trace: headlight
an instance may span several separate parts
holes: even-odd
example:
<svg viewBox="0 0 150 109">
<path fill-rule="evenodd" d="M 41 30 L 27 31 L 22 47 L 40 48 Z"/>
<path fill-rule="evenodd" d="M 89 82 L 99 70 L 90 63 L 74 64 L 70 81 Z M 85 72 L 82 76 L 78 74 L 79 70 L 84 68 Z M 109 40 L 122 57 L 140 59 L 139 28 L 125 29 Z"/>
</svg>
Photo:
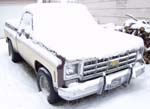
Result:
<svg viewBox="0 0 150 109">
<path fill-rule="evenodd" d="M 80 66 L 80 62 L 78 61 L 74 61 L 76 62 L 66 62 L 64 70 L 64 79 L 67 80 L 74 79 L 79 77 Z"/>
<path fill-rule="evenodd" d="M 66 68 L 66 75 L 68 76 L 73 75 L 78 73 L 78 64 L 69 64 L 71 65 L 67 65 Z"/>
<path fill-rule="evenodd" d="M 141 60 L 143 58 L 144 48 L 141 47 L 138 51 L 137 54 L 137 60 Z"/>
</svg>

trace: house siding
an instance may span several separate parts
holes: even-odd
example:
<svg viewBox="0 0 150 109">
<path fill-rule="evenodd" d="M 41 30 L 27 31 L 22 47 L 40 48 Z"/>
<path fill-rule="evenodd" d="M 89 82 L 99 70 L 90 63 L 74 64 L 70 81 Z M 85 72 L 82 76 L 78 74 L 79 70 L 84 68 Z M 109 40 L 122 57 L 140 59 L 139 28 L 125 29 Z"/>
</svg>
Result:
<svg viewBox="0 0 150 109">
<path fill-rule="evenodd" d="M 149 21 L 150 19 L 150 0 L 49 0 L 52 2 L 65 1 L 69 1 L 73 2 L 75 1 L 84 4 L 88 7 L 89 10 L 98 22 L 103 24 L 104 23 L 112 23 L 110 22 L 117 24 L 123 24 L 123 22 L 129 18 L 124 15 L 129 14 L 130 14 L 134 16 L 139 19 L 145 19 Z M 30 3 L 33 3 L 40 0 L 0 0 L 0 37 L 3 37 L 3 33 L 4 23 L 6 19 L 11 18 L 16 18 L 16 17 L 21 15 L 21 9 L 26 5 Z"/>
<path fill-rule="evenodd" d="M 128 18 L 124 15 L 129 14 L 130 14 L 136 17 L 136 18 L 149 20 L 150 18 L 150 0 L 80 0 L 80 3 L 82 3 L 86 5 L 98 22 L 102 23 L 106 23 L 111 22 L 118 24 L 121 24 Z"/>
</svg>

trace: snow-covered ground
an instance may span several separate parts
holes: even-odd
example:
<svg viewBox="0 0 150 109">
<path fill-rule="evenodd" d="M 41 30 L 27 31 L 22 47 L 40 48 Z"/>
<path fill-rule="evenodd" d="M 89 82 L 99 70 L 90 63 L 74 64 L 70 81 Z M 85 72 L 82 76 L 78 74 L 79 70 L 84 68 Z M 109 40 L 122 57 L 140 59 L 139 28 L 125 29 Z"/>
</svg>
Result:
<svg viewBox="0 0 150 109">
<path fill-rule="evenodd" d="M 142 75 L 136 79 L 132 81 L 130 85 L 128 87 L 124 87 L 122 86 L 118 88 L 108 92 L 106 92 L 102 95 L 101 96 L 97 95 L 93 95 L 76 101 L 70 102 L 62 101 L 59 103 L 55 105 L 50 105 L 45 98 L 42 93 L 38 92 L 36 82 L 36 78 L 33 70 L 24 62 L 16 64 L 12 62 L 11 61 L 10 57 L 8 55 L 7 48 L 7 44 L 6 44 L 4 39 L 0 39 L 0 109 L 54 109 L 71 109 L 69 108 L 82 109 L 84 108 L 89 109 L 139 109 L 143 108 L 144 109 L 149 109 L 150 107 L 150 103 L 149 105 L 150 99 L 150 65 L 146 65 L 146 72 Z"/>
</svg>

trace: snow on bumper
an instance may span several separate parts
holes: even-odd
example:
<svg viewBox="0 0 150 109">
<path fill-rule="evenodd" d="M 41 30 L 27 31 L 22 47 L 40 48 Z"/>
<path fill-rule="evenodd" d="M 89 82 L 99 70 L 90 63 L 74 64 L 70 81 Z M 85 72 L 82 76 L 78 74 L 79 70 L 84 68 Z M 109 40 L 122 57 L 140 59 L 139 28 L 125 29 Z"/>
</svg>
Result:
<svg viewBox="0 0 150 109">
<path fill-rule="evenodd" d="M 129 69 L 128 69 L 121 71 L 107 76 L 104 78 L 105 77 L 100 77 L 96 79 L 87 81 L 83 83 L 72 83 L 75 84 L 70 87 L 66 88 L 59 88 L 58 91 L 59 96 L 66 100 L 71 101 L 69 100 L 74 100 L 85 97 L 86 96 L 91 95 L 96 93 L 100 94 L 105 90 L 110 90 L 119 86 L 123 84 L 123 83 L 127 83 L 130 79 L 131 74 L 131 70 Z M 141 65 L 135 65 L 135 67 L 133 67 L 132 78 L 135 78 L 143 73 L 144 73 L 145 65 L 143 64 Z"/>
<path fill-rule="evenodd" d="M 142 74 L 143 72 L 144 74 L 145 68 L 145 64 L 138 63 L 136 64 L 135 65 L 133 69 L 133 71 L 132 78 L 136 78 Z"/>
<path fill-rule="evenodd" d="M 88 81 L 84 83 L 78 83 L 76 86 L 67 88 L 59 88 L 58 92 L 59 96 L 66 100 L 73 100 L 87 96 L 95 93 L 98 92 L 99 88 L 102 87 L 103 87 L 103 78 L 99 78 L 97 79 Z"/>
</svg>

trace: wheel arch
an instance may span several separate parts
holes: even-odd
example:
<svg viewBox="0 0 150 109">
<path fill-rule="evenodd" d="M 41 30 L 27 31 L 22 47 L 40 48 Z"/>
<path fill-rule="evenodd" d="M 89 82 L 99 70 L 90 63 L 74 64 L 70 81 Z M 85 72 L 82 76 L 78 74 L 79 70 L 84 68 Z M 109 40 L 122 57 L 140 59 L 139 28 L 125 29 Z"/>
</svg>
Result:
<svg viewBox="0 0 150 109">
<path fill-rule="evenodd" d="M 35 71 L 38 72 L 38 69 L 41 67 L 43 67 L 50 73 L 47 75 L 51 76 L 50 71 L 40 62 L 36 60 L 34 63 Z"/>
<path fill-rule="evenodd" d="M 47 70 L 49 69 L 47 68 L 42 64 L 40 64 L 42 63 L 36 60 L 34 63 L 34 67 L 36 67 L 34 69 L 36 73 L 37 76 L 38 74 L 38 69 L 42 67 L 46 69 L 47 71 L 48 72 L 44 72 L 52 79 L 53 86 L 55 90 L 56 92 L 57 90 L 57 85 L 54 84 L 54 79 L 57 79 L 54 77 L 53 79 L 53 74 L 52 76 L 51 71 Z"/>
</svg>

